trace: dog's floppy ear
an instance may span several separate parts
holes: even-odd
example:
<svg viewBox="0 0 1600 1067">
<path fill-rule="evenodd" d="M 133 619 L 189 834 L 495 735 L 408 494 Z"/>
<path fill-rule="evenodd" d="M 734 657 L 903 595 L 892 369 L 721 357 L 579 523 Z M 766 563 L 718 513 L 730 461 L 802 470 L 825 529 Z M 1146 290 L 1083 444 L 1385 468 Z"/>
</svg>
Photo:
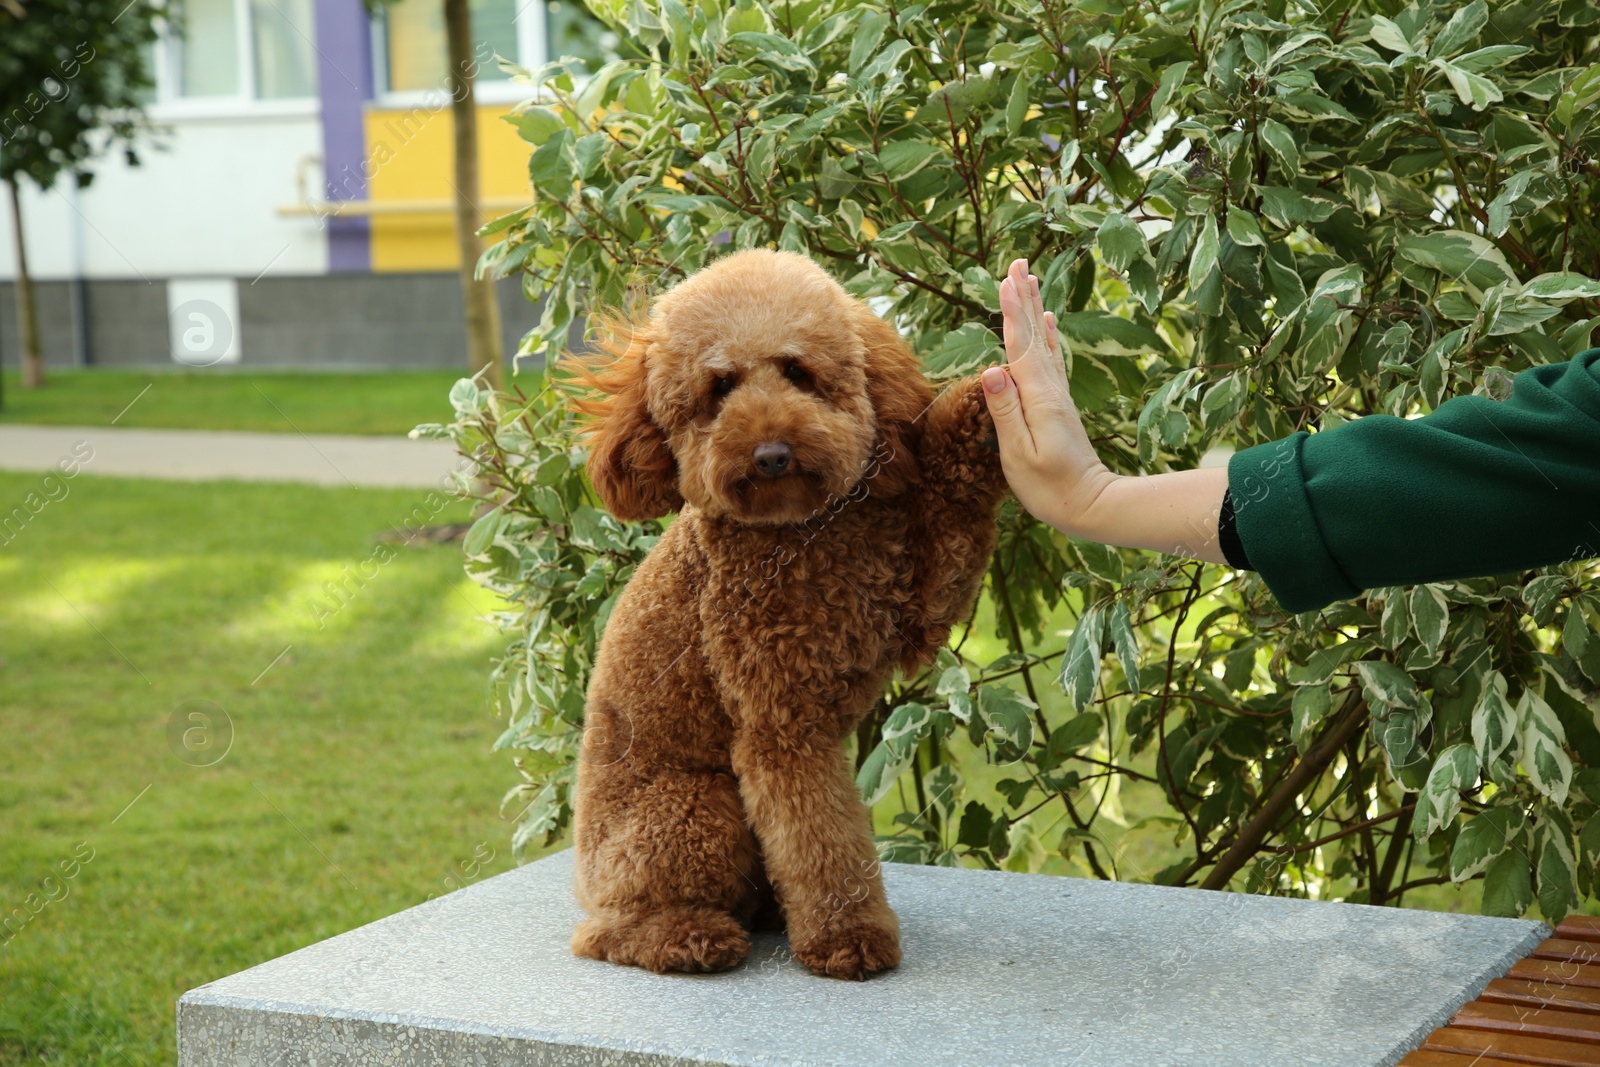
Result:
<svg viewBox="0 0 1600 1067">
<path fill-rule="evenodd" d="M 874 410 L 878 432 L 871 485 L 874 491 L 897 494 L 920 477 L 916 451 L 921 440 L 921 424 L 933 399 L 933 390 L 923 375 L 909 346 L 892 326 L 863 305 L 857 305 L 857 333 L 865 345 L 865 369 L 868 393 Z"/>
<path fill-rule="evenodd" d="M 612 317 L 599 317 L 600 338 L 598 354 L 574 361 L 575 380 L 599 395 L 574 400 L 574 407 L 593 418 L 588 428 L 590 447 L 586 466 L 590 481 L 610 512 L 621 520 L 655 519 L 682 508 L 676 461 L 660 428 L 648 413 L 646 352 L 650 342 L 649 324 Z"/>
</svg>

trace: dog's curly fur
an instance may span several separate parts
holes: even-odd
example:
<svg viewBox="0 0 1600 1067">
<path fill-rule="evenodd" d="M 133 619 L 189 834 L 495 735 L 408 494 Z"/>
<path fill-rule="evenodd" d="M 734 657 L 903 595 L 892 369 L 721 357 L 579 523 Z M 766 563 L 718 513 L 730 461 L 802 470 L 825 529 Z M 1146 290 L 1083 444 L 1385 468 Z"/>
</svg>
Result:
<svg viewBox="0 0 1600 1067">
<path fill-rule="evenodd" d="M 841 747 L 894 669 L 926 663 L 970 609 L 995 544 L 995 511 L 1005 486 L 978 381 L 961 381 L 935 396 L 899 334 L 804 256 L 759 250 L 727 256 L 658 298 L 647 319 L 617 330 L 607 353 L 582 372 L 600 396 L 579 405 L 595 417 L 587 472 L 607 507 L 621 519 L 645 519 L 680 512 L 628 585 L 608 623 L 589 691 L 574 805 L 578 898 L 590 916 L 575 930 L 574 953 L 659 971 L 710 971 L 734 967 L 748 955 L 748 930 L 782 922 L 796 957 L 817 973 L 858 980 L 895 966 L 900 958 L 897 918 L 885 899 L 869 822 Z M 763 474 L 752 457 L 758 446 L 788 445 L 789 467 Z"/>
</svg>

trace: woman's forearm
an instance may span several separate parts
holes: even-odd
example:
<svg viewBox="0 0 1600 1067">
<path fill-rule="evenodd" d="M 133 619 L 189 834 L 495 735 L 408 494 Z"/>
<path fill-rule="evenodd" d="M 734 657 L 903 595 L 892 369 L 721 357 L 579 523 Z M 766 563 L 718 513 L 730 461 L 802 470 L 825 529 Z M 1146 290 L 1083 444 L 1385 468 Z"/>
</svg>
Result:
<svg viewBox="0 0 1600 1067">
<path fill-rule="evenodd" d="M 1072 536 L 1117 546 L 1149 550 L 1216 563 L 1227 563 L 1218 538 L 1218 524 L 1224 494 L 1229 486 L 1226 466 L 1141 476 L 1110 476 L 1086 505 L 1073 516 L 1063 514 L 1061 523 L 1051 523 Z"/>
</svg>

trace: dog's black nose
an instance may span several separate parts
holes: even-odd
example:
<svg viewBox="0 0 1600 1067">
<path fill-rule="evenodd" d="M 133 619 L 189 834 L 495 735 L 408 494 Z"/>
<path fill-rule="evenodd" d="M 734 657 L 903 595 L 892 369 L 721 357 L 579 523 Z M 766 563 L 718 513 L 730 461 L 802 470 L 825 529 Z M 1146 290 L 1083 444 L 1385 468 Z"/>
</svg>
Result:
<svg viewBox="0 0 1600 1067">
<path fill-rule="evenodd" d="M 789 444 L 781 442 L 765 442 L 754 448 L 753 457 L 758 470 L 763 476 L 776 477 L 785 473 L 790 466 L 792 455 Z"/>
</svg>

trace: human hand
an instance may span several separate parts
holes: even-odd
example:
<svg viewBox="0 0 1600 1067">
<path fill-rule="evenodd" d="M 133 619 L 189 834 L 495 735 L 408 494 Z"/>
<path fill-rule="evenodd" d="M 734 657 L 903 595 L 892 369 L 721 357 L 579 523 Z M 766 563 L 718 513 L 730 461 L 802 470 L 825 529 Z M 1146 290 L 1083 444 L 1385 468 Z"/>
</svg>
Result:
<svg viewBox="0 0 1600 1067">
<path fill-rule="evenodd" d="M 987 368 L 982 375 L 985 396 L 998 436 L 1003 470 L 1013 492 L 1027 510 L 1042 521 L 1072 535 L 1095 537 L 1094 509 L 1097 501 L 1116 477 L 1099 458 L 1089 440 L 1071 396 L 1054 314 L 1043 309 L 1037 278 L 1029 274 L 1026 259 L 1016 259 L 999 287 L 1007 366 Z"/>
</svg>

